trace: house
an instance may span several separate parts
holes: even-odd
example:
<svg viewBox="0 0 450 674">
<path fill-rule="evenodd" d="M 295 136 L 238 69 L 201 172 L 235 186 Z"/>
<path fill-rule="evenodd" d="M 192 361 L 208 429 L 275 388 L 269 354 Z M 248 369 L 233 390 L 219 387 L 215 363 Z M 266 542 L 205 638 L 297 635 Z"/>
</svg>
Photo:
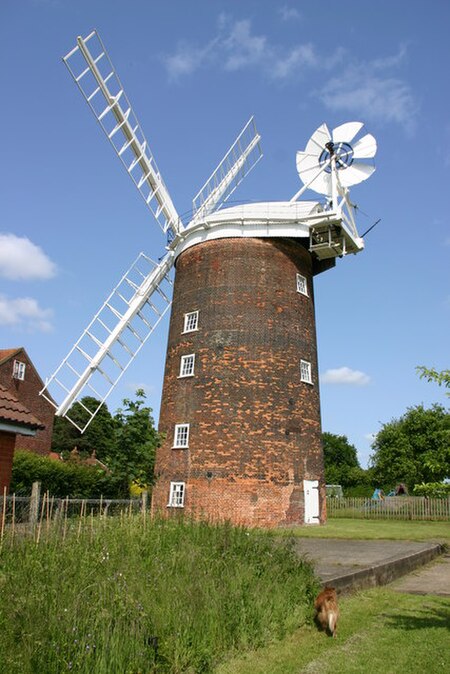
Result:
<svg viewBox="0 0 450 674">
<path fill-rule="evenodd" d="M 44 426 L 13 394 L 13 393 L 0 384 L 0 493 L 3 494 L 5 487 L 8 492 L 11 479 L 13 459 L 16 444 L 18 435 L 21 439 L 19 447 L 24 439 L 34 439 L 36 435 L 44 430 Z"/>
<path fill-rule="evenodd" d="M 34 434 L 18 435 L 16 441 L 16 449 L 26 449 L 37 453 L 47 455 L 51 450 L 51 446 L 55 408 L 39 394 L 44 385 L 42 380 L 28 355 L 23 347 L 13 349 L 0 349 L 0 385 L 14 396 L 17 401 L 23 405 L 27 412 L 34 416 L 40 422 Z"/>
</svg>

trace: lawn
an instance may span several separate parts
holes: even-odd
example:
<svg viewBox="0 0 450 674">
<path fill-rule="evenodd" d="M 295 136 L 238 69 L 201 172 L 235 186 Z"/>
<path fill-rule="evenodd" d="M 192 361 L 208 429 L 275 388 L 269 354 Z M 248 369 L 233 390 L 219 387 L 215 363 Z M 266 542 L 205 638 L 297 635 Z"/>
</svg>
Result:
<svg viewBox="0 0 450 674">
<path fill-rule="evenodd" d="M 279 642 L 223 664 L 214 670 L 215 674 L 328 674 L 397 674 L 402 671 L 411 674 L 441 674 L 445 671 L 450 671 L 450 600 L 432 595 L 420 596 L 401 594 L 385 588 L 366 591 L 340 600 L 341 615 L 337 639 L 333 639 L 318 631 L 312 626 L 303 627 Z"/>
<path fill-rule="evenodd" d="M 374 520 L 336 518 L 328 520 L 327 524 L 320 526 L 312 526 L 294 527 L 287 530 L 279 530 L 280 534 L 288 533 L 300 537 L 339 538 L 361 540 L 379 540 L 384 539 L 422 541 L 435 541 L 450 544 L 450 522 L 428 521 Z"/>
<path fill-rule="evenodd" d="M 318 632 L 311 623 L 312 603 L 320 585 L 308 563 L 297 557 L 289 540 L 293 535 L 362 539 L 397 539 L 450 541 L 448 523 L 350 520 L 334 519 L 322 527 L 300 527 L 278 532 L 183 521 L 148 521 L 132 516 L 107 520 L 89 517 L 69 521 L 63 537 L 56 527 L 43 528 L 41 541 L 6 535 L 0 554 L 0 672 L 11 674 L 58 674 L 67 671 L 85 674 L 215 673 L 225 674 L 286 674 L 293 673 L 374 674 L 404 671 L 430 674 L 447 671 L 443 658 L 449 645 L 448 627 L 450 602 L 441 597 L 399 594 L 388 588 L 376 589 L 341 599 L 341 617 L 338 638 L 333 640 Z"/>
</svg>

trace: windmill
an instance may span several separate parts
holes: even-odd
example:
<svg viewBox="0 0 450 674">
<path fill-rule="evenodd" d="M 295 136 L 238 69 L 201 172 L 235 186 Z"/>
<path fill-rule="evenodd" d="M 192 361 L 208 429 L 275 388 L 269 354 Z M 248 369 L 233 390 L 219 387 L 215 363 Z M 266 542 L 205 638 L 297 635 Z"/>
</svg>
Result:
<svg viewBox="0 0 450 674">
<path fill-rule="evenodd" d="M 325 518 L 317 358 L 312 276 L 333 266 L 336 258 L 363 250 L 364 243 L 356 227 L 348 188 L 372 175 L 376 143 L 360 122 L 346 123 L 330 131 L 323 123 L 297 155 L 297 168 L 303 187 L 288 201 L 222 206 L 261 157 L 260 137 L 251 118 L 194 200 L 191 221 L 182 223 L 126 94 L 96 30 L 84 39 L 78 36 L 76 47 L 63 59 L 84 97 L 167 239 L 165 255 L 157 262 L 141 252 L 41 392 L 56 408 L 56 415 L 65 416 L 83 432 L 152 333 L 172 305 L 159 428 L 167 437 L 157 456 L 156 470 L 158 479 L 153 496 L 153 508 L 167 512 L 184 511 L 255 525 L 274 526 L 295 522 L 320 522 Z M 325 197 L 325 202 L 298 200 L 308 188 Z M 78 401 L 86 419 L 71 419 L 71 408 Z M 99 401 L 94 411 L 83 405 L 82 398 L 89 394 Z M 176 267 L 175 281 L 170 271 Z"/>
</svg>

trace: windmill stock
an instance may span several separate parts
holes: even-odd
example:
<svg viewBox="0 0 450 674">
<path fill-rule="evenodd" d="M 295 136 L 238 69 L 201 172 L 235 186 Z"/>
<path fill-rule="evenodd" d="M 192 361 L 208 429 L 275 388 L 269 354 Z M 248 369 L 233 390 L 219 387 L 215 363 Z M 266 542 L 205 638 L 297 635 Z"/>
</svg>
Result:
<svg viewBox="0 0 450 674">
<path fill-rule="evenodd" d="M 64 59 L 70 73 L 167 240 L 166 251 L 157 263 L 141 252 L 41 392 L 56 408 L 56 414 L 70 419 L 72 405 L 87 395 L 97 398 L 99 406 L 94 411 L 84 408 L 86 419 L 78 428 L 83 432 L 167 312 L 171 312 L 159 427 L 166 439 L 157 453 L 152 508 L 170 515 L 182 509 L 190 514 L 253 526 L 275 526 L 325 521 L 325 506 L 313 286 L 313 276 L 332 267 L 336 258 L 363 250 L 364 243 L 357 230 L 348 188 L 370 177 L 377 143 L 360 122 L 348 122 L 330 131 L 324 123 L 312 135 L 304 151 L 297 152 L 297 168 L 303 187 L 288 201 L 251 203 L 224 208 L 225 202 L 262 156 L 260 138 L 252 117 L 194 200 L 192 219 L 183 225 L 127 96 L 96 30 L 86 38 L 77 38 L 77 45 Z M 321 200 L 299 200 L 308 189 L 321 195 Z"/>
</svg>

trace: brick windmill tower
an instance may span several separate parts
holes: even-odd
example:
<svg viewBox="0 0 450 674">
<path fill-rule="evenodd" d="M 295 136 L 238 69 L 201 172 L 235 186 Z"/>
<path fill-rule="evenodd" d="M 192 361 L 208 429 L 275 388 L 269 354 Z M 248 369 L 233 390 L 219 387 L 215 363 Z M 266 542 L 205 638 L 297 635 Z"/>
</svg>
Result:
<svg viewBox="0 0 450 674">
<path fill-rule="evenodd" d="M 64 59 L 84 96 L 168 240 L 165 256 L 157 264 L 141 253 L 45 386 L 49 401 L 58 400 L 56 414 L 70 417 L 70 407 L 86 395 L 95 395 L 101 405 L 171 305 L 172 268 L 176 268 L 159 427 L 166 437 L 157 455 L 153 508 L 166 513 L 183 512 L 255 526 L 276 526 L 324 521 L 325 505 L 313 285 L 313 276 L 335 265 L 335 258 L 363 250 L 364 244 L 357 231 L 347 188 L 368 178 L 375 169 L 368 161 L 376 154 L 376 140 L 369 134 L 363 135 L 361 122 L 349 122 L 329 131 L 325 123 L 315 131 L 303 151 L 297 153 L 297 169 L 304 186 L 289 201 L 255 203 L 223 208 L 224 203 L 261 157 L 260 138 L 252 118 L 193 202 L 193 215 L 189 223 L 182 224 L 139 125 L 98 34 L 94 31 L 86 39 L 78 38 L 76 47 Z M 326 197 L 324 202 L 298 200 L 308 188 Z M 79 427 L 82 432 L 97 412 L 86 409 L 86 422 Z"/>
</svg>

